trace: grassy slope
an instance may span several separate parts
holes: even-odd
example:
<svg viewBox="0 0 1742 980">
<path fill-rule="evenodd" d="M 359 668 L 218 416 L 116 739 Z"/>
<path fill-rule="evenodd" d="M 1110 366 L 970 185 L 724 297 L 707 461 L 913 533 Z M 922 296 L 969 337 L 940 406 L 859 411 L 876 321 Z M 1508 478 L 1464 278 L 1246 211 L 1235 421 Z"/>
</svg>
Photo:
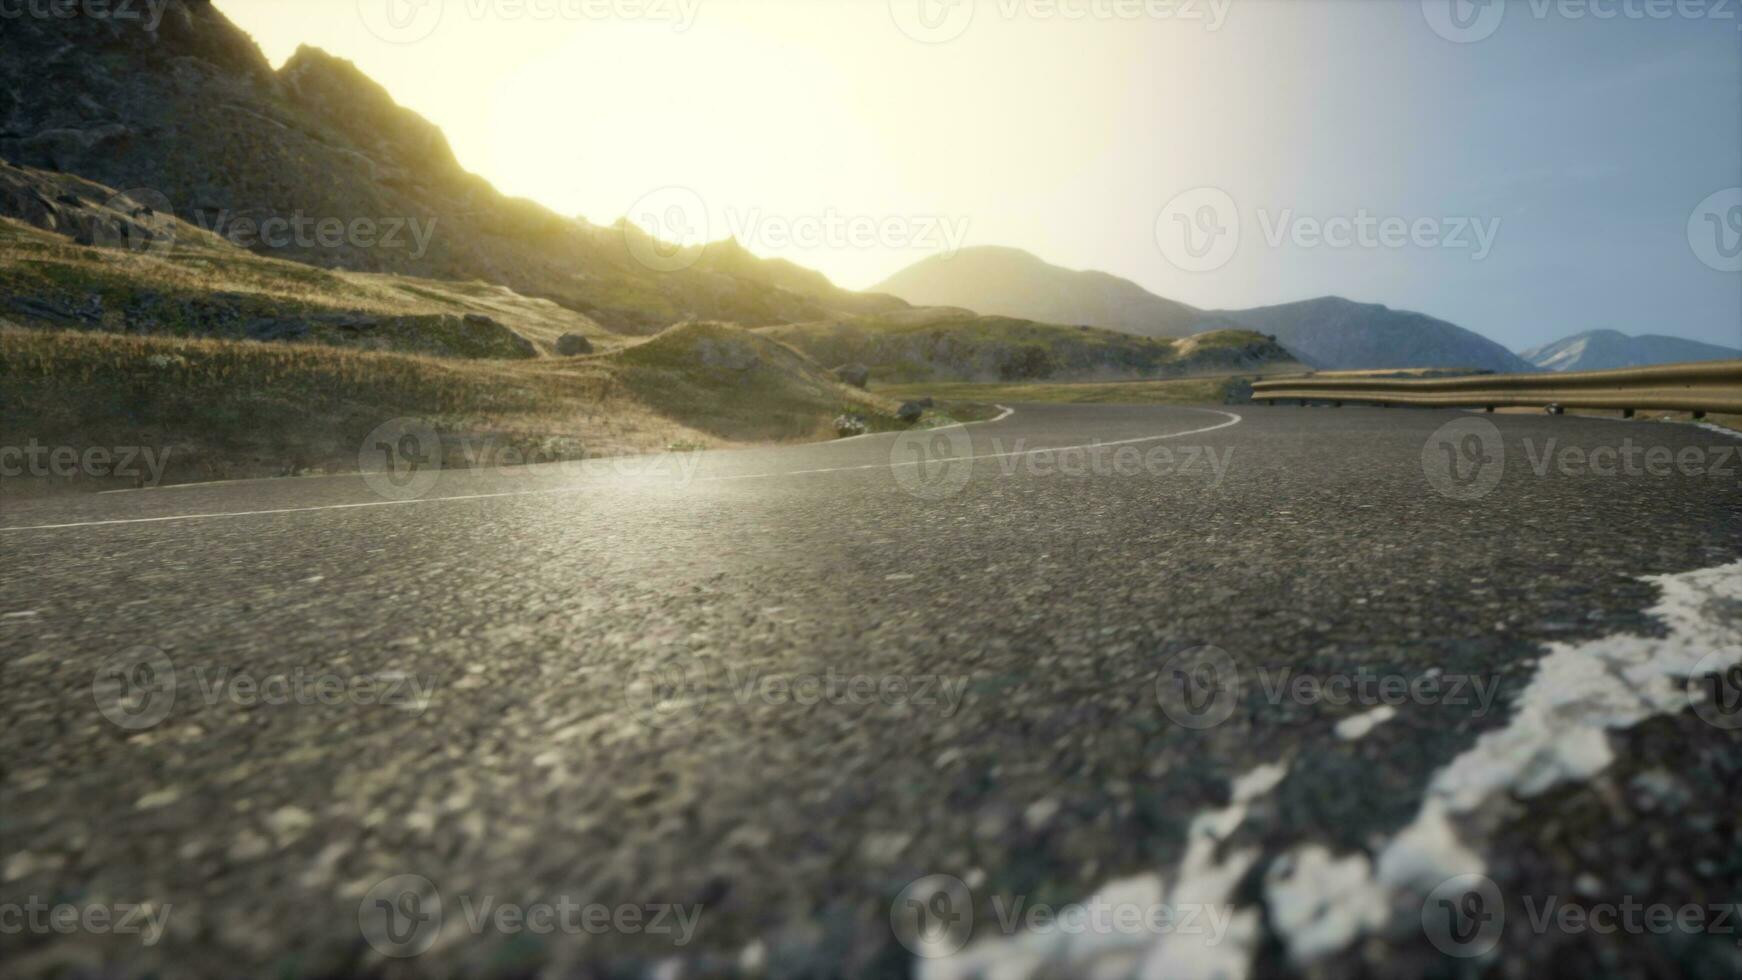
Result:
<svg viewBox="0 0 1742 980">
<path fill-rule="evenodd" d="M 1181 379 L 1075 383 L 917 383 L 875 386 L 878 393 L 898 398 L 930 396 L 942 399 L 1012 404 L 1027 402 L 1130 404 L 1219 404 L 1228 401 L 1232 379 L 1227 377 L 1194 377 Z"/>
<path fill-rule="evenodd" d="M 760 332 L 802 351 L 824 366 L 860 363 L 870 368 L 872 379 L 885 384 L 949 381 L 1009 382 L 1051 380 L 1109 380 L 1205 373 L 1226 373 L 1253 364 L 1275 363 L 1288 356 L 1262 336 L 1242 331 L 1220 331 L 1178 341 L 1145 338 L 1096 328 L 1051 324 L 1001 317 L 985 317 L 963 310 L 936 308 L 846 320 L 763 328 Z"/>
<path fill-rule="evenodd" d="M 472 328 L 462 319 L 469 314 L 487 316 L 548 355 L 562 333 L 581 333 L 603 346 L 623 342 L 580 314 L 488 284 L 439 282 L 386 275 L 331 271 L 255 255 L 182 226 L 173 246 L 151 251 L 87 247 L 16 221 L 0 218 L 0 308 L 13 320 L 45 326 L 153 333 L 174 336 L 206 336 L 240 332 L 247 321 L 270 318 L 300 321 L 312 325 L 308 339 L 333 345 L 468 357 L 524 357 L 520 343 L 497 327 Z M 322 322 L 347 315 L 363 315 L 379 321 L 367 331 L 348 331 Z"/>
<path fill-rule="evenodd" d="M 425 420 L 450 437 L 449 463 L 461 462 L 458 438 L 489 439 L 539 459 L 566 458 L 828 436 L 832 417 L 846 408 L 888 421 L 893 402 L 839 385 L 803 357 L 735 328 L 708 325 L 677 327 L 636 348 L 582 358 L 514 361 L 447 359 L 323 346 L 0 328 L 0 424 L 7 445 L 170 447 L 168 482 L 275 475 L 298 470 L 351 471 L 368 432 L 388 420 L 405 417 Z"/>
</svg>

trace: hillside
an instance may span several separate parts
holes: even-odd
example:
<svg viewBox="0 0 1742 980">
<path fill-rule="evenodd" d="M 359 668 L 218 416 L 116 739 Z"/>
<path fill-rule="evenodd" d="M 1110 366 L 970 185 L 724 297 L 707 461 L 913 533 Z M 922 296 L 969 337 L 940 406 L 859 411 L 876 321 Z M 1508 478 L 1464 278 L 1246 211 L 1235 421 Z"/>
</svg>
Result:
<svg viewBox="0 0 1742 980">
<path fill-rule="evenodd" d="M 519 358 L 553 355 L 558 337 L 578 333 L 602 350 L 625 342 L 590 319 L 546 300 L 524 297 L 503 286 L 325 269 L 259 256 L 170 216 L 144 214 L 139 204 L 111 189 L 79 178 L 0 164 L 0 315 L 26 326 L 175 336 L 288 341 L 467 358 Z"/>
<path fill-rule="evenodd" d="M 853 411 L 878 428 L 895 428 L 895 402 L 842 385 L 798 354 L 753 334 L 721 325 L 679 325 L 642 344 L 591 357 L 529 360 L 461 360 L 303 344 L 21 329 L 0 318 L 0 427 L 49 445 L 155 447 L 167 453 L 166 483 L 356 470 L 367 434 L 386 421 L 405 417 L 426 423 L 442 435 L 446 468 L 486 465 L 508 458 L 547 462 L 697 447 L 830 437 L 834 416 Z M 15 479 L 0 484 L 6 493 L 69 489 L 65 482 Z"/>
<path fill-rule="evenodd" d="M 983 313 L 1050 323 L 1094 326 L 1147 337 L 1174 338 L 1191 335 L 1198 310 L 1153 294 L 1134 283 L 1103 272 L 1070 270 L 1049 264 L 1023 250 L 1000 247 L 966 248 L 952 255 L 931 257 L 909 266 L 873 288 L 877 292 L 891 294 L 917 306 L 956 306 Z"/>
<path fill-rule="evenodd" d="M 1175 341 L 1139 337 L 1085 326 L 1065 326 L 1004 317 L 986 316 L 955 308 L 921 309 L 880 317 L 763 328 L 759 333 L 795 348 L 825 366 L 861 364 L 869 368 L 872 379 L 884 384 L 929 381 L 976 381 L 1097 380 L 1164 377 L 1297 366 L 1287 352 L 1267 338 L 1244 331 L 1221 332 Z"/>
<path fill-rule="evenodd" d="M 142 20 L 79 16 L 9 18 L 0 70 L 0 157 L 19 164 L 76 174 L 105 185 L 161 198 L 176 215 L 212 232 L 247 240 L 254 251 L 327 268 L 501 284 L 525 296 L 547 299 L 619 333 L 646 334 L 683 320 L 712 317 L 757 325 L 901 308 L 901 301 L 839 290 L 822 277 L 723 248 L 678 271 L 658 272 L 637 261 L 630 247 L 634 229 L 595 226 L 504 195 L 460 166 L 440 129 L 408 110 L 349 62 L 305 46 L 275 72 L 252 41 L 207 2 L 169 0 L 160 27 L 150 33 Z M 267 241 L 255 231 L 272 220 L 394 223 L 416 234 L 325 239 L 310 232 Z"/>
<path fill-rule="evenodd" d="M 1592 330 L 1520 352 L 1520 357 L 1542 370 L 1557 371 L 1602 370 L 1694 361 L 1742 359 L 1742 349 L 1709 344 L 1670 336 L 1650 335 L 1630 336 L 1614 330 Z"/>
</svg>

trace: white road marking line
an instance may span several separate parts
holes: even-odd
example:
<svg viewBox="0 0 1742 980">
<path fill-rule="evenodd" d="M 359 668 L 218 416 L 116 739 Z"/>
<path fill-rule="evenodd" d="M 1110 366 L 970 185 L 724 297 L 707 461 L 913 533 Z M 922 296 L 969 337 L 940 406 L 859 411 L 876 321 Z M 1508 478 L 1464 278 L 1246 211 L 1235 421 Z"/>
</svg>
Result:
<svg viewBox="0 0 1742 980">
<path fill-rule="evenodd" d="M 1742 660 L 1742 624 L 1724 619 L 1722 611 L 1742 602 L 1742 561 L 1725 566 L 1646 578 L 1662 587 L 1661 600 L 1647 611 L 1667 628 L 1664 637 L 1619 634 L 1579 643 L 1551 643 L 1505 727 L 1489 732 L 1432 776 L 1416 817 L 1372 859 L 1360 852 L 1335 859 L 1322 845 L 1308 844 L 1278 858 L 1268 871 L 1266 904 L 1296 966 L 1304 966 L 1385 927 L 1405 896 L 1416 895 L 1416 903 L 1442 881 L 1457 875 L 1486 873 L 1487 862 L 1461 838 L 1451 819 L 1503 794 L 1529 799 L 1565 783 L 1588 781 L 1614 761 L 1608 733 L 1705 704 L 1706 697 L 1689 683 L 1692 677 L 1725 670 Z"/>
<path fill-rule="evenodd" d="M 69 529 L 91 527 L 281 515 L 326 511 L 426 504 L 447 501 L 462 501 L 576 493 L 596 488 L 594 483 L 556 488 L 395 500 L 368 501 L 314 506 L 237 512 L 221 512 L 64 523 L 0 528 L 0 533 Z M 1080 445 L 950 457 L 951 461 L 971 461 L 1073 451 L 1157 441 L 1207 433 L 1239 424 L 1243 419 L 1239 414 L 1210 409 L 1184 408 L 1188 411 L 1206 412 L 1226 416 L 1228 420 L 1208 427 L 1161 435 Z M 781 472 L 697 477 L 694 482 L 722 482 L 752 479 L 764 479 L 916 466 L 926 461 L 914 460 Z"/>
<path fill-rule="evenodd" d="M 1154 872 L 1109 882 L 1077 906 L 1089 910 L 1117 910 L 1107 928 L 1046 928 L 1009 931 L 1002 926 L 952 956 L 914 961 L 914 972 L 920 980 L 977 980 L 988 977 L 1017 980 L 1059 976 L 1164 977 L 1186 980 L 1239 980 L 1244 977 L 1261 930 L 1257 908 L 1234 909 L 1234 889 L 1260 855 L 1260 848 L 1250 845 L 1223 853 L 1223 843 L 1244 821 L 1253 803 L 1272 791 L 1287 774 L 1289 766 L 1285 762 L 1261 765 L 1233 779 L 1228 806 L 1198 812 L 1186 832 L 1186 848 L 1171 881 Z M 1169 917 L 1159 924 L 1154 916 L 1158 911 Z M 1062 908 L 1057 923 L 1065 922 Z"/>
</svg>

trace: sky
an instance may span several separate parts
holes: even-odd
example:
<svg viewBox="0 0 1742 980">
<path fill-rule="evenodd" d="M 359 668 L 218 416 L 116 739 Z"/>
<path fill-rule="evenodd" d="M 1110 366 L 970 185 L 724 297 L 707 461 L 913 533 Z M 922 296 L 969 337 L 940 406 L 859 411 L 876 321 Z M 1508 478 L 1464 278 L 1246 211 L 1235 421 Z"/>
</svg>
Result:
<svg viewBox="0 0 1742 980">
<path fill-rule="evenodd" d="M 969 245 L 1014 245 L 1062 266 L 1113 272 L 1164 296 L 1204 308 L 1242 308 L 1333 294 L 1432 314 L 1520 349 L 1593 328 L 1668 334 L 1742 347 L 1742 3 L 1729 0 L 827 0 L 217 0 L 278 65 L 304 42 L 355 62 L 403 104 L 442 126 L 462 163 L 504 191 L 601 224 L 626 216 L 671 240 L 736 238 L 755 253 L 792 259 L 852 288 L 867 288 L 912 262 Z"/>
</svg>

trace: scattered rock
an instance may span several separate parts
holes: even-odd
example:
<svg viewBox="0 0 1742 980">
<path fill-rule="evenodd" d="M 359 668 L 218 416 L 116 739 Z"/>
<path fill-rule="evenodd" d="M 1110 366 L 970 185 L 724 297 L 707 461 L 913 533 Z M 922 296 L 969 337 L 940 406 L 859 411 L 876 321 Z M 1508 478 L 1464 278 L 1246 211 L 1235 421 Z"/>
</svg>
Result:
<svg viewBox="0 0 1742 980">
<path fill-rule="evenodd" d="M 1061 805 L 1059 800 L 1052 798 L 1046 798 L 1029 805 L 1024 812 L 1024 822 L 1030 831 L 1040 831 L 1050 824 L 1060 809 Z"/>
<path fill-rule="evenodd" d="M 838 436 L 846 437 L 864 434 L 870 429 L 864 417 L 856 414 L 844 414 L 835 418 L 833 424 L 835 430 Z"/>
<path fill-rule="evenodd" d="M 556 350 L 559 356 L 568 357 L 580 356 L 593 353 L 595 348 L 587 337 L 578 334 L 568 333 L 561 336 L 557 341 Z"/>
<path fill-rule="evenodd" d="M 837 367 L 834 372 L 835 377 L 843 383 L 863 389 L 867 387 L 869 376 L 869 368 L 863 364 L 853 363 Z"/>
</svg>

